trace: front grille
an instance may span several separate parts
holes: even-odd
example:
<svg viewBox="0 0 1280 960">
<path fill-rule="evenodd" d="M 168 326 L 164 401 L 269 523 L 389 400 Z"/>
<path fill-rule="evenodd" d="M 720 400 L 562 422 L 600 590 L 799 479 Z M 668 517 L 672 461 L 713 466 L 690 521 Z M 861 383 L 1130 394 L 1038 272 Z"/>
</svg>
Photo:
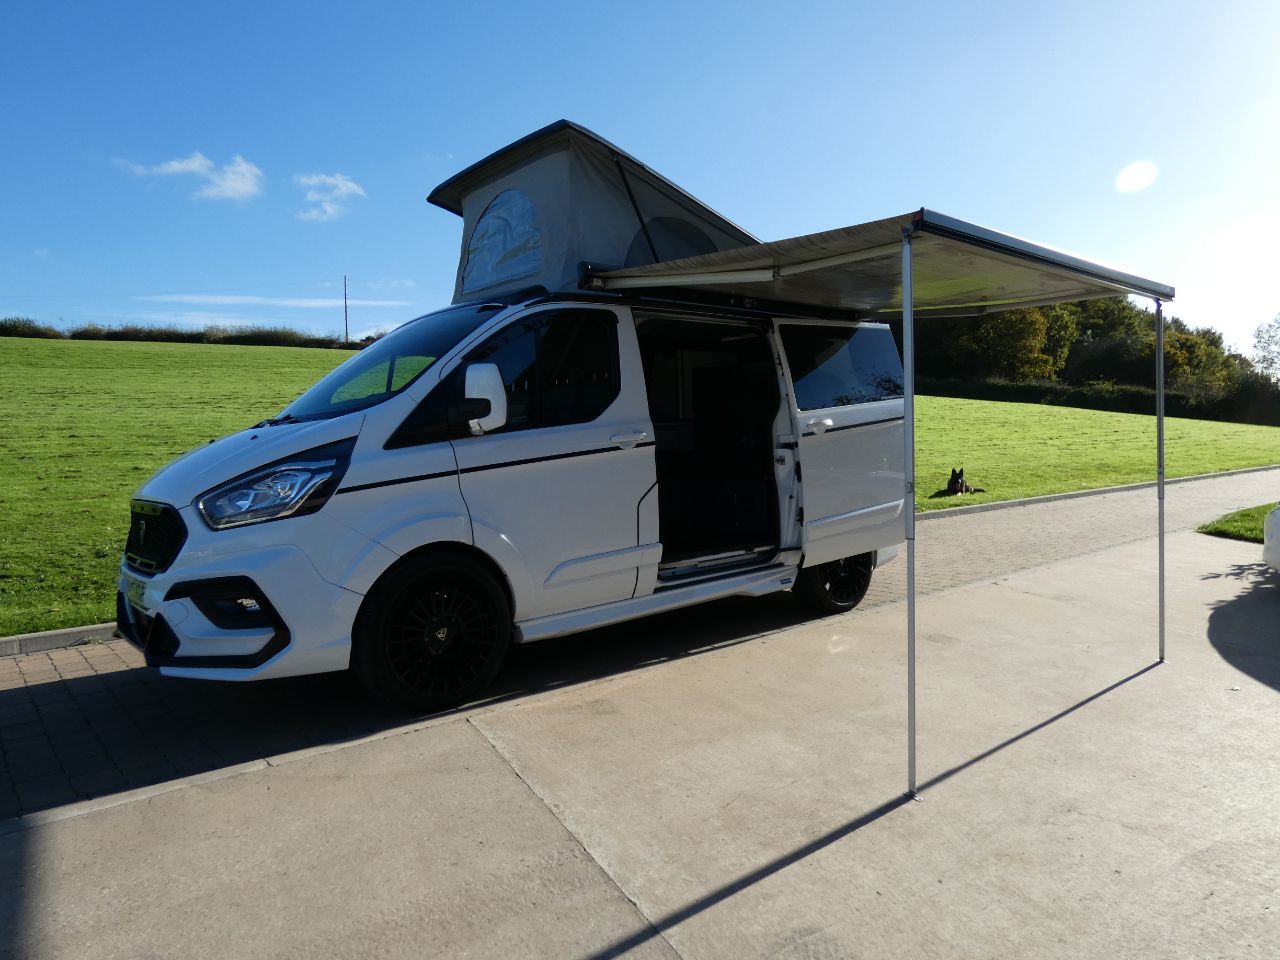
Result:
<svg viewBox="0 0 1280 960">
<path fill-rule="evenodd" d="M 175 560 L 185 541 L 187 534 L 186 528 L 177 511 L 172 506 L 134 499 L 131 504 L 131 520 L 125 551 L 125 559 L 128 566 L 142 573 L 151 574 L 165 571 Z"/>
</svg>

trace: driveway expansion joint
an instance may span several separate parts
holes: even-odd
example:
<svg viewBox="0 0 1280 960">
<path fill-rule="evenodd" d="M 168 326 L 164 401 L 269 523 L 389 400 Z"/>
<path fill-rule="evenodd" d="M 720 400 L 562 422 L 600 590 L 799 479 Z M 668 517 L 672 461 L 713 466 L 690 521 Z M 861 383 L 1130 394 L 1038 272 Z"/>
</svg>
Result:
<svg viewBox="0 0 1280 960">
<path fill-rule="evenodd" d="M 647 925 L 650 935 L 646 940 L 656 938 L 664 942 L 674 955 L 684 960 L 684 956 L 647 914 L 641 905 L 620 883 L 617 879 L 591 852 L 583 841 L 566 823 L 555 806 L 532 785 L 512 760 L 493 738 L 476 723 L 476 718 L 468 716 L 465 721 L 476 732 L 528 790 L 546 809 L 586 858 L 593 864 L 608 881 L 633 907 L 637 915 Z M 611 947 L 604 952 L 592 956 L 609 956 L 613 952 Z M 631 942 L 637 938 L 634 934 L 620 942 Z"/>
</svg>

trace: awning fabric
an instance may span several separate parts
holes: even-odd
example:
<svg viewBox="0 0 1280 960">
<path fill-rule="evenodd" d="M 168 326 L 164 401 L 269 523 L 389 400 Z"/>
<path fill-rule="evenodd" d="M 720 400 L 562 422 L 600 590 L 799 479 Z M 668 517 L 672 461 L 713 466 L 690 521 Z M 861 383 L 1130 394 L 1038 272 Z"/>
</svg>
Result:
<svg viewBox="0 0 1280 960">
<path fill-rule="evenodd" d="M 915 265 L 913 295 L 915 316 L 958 316 L 1126 294 L 1172 300 L 1173 288 L 921 208 L 913 213 L 819 233 L 641 266 L 595 272 L 589 275 L 586 285 L 600 289 L 652 289 L 685 287 L 737 296 L 851 312 L 861 316 L 889 319 L 902 317 L 902 230 L 910 230 Z"/>
</svg>

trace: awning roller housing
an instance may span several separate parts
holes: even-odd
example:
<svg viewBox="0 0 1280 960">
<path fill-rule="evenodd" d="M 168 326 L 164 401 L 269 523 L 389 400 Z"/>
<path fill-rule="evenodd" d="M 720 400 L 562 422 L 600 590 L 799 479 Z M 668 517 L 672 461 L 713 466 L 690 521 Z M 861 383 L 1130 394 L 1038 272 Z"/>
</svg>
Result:
<svg viewBox="0 0 1280 960">
<path fill-rule="evenodd" d="M 859 316 L 893 319 L 902 317 L 903 293 L 900 254 L 904 228 L 910 232 L 916 258 L 913 292 L 915 316 L 959 316 L 1126 294 L 1171 300 L 1175 291 L 1170 287 L 922 208 L 914 213 L 804 236 L 631 268 L 599 271 L 588 278 L 588 286 L 606 290 L 696 287 L 706 291 L 851 312 Z"/>
</svg>

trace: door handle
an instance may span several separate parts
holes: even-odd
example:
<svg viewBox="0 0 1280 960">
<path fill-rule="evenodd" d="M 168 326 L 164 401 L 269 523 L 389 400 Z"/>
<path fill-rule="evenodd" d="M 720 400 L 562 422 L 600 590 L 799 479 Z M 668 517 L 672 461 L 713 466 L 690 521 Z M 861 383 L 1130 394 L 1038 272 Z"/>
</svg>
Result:
<svg viewBox="0 0 1280 960">
<path fill-rule="evenodd" d="M 807 421 L 806 427 L 817 434 L 821 434 L 834 427 L 834 421 L 829 418 L 817 418 Z"/>
<path fill-rule="evenodd" d="M 645 431 L 625 434 L 615 434 L 610 437 L 610 442 L 624 449 L 633 448 L 639 443 L 648 439 L 649 434 Z"/>
</svg>

